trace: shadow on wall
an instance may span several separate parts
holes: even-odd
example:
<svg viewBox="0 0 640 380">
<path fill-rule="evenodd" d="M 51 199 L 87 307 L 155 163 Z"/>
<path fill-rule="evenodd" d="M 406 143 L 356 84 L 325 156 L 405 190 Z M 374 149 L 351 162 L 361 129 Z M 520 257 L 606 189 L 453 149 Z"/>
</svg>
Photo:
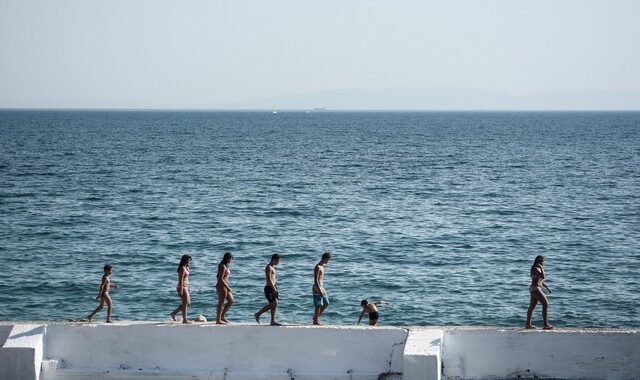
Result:
<svg viewBox="0 0 640 380">
<path fill-rule="evenodd" d="M 0 325 L 0 347 L 3 347 L 11 332 L 13 326 L 11 325 Z"/>
<path fill-rule="evenodd" d="M 42 333 L 42 326 L 38 326 L 28 331 L 11 336 L 11 340 L 20 338 L 34 336 L 43 334 Z M 11 330 L 10 328 L 8 334 L 7 332 L 7 337 L 5 337 L 3 344 L 5 343 L 10 334 Z"/>
</svg>

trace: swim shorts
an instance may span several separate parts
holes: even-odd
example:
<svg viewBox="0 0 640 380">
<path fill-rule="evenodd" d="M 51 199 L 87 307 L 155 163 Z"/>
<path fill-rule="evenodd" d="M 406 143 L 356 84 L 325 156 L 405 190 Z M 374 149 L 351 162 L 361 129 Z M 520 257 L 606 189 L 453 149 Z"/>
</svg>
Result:
<svg viewBox="0 0 640 380">
<path fill-rule="evenodd" d="M 325 305 L 329 305 L 329 299 L 328 295 L 326 291 L 322 293 L 324 294 L 319 294 L 313 293 L 313 297 L 314 307 L 321 307 Z"/>
<path fill-rule="evenodd" d="M 265 296 L 269 303 L 273 302 L 279 298 L 279 294 L 278 291 L 273 291 L 272 287 L 268 285 L 264 287 L 264 292 Z"/>
</svg>

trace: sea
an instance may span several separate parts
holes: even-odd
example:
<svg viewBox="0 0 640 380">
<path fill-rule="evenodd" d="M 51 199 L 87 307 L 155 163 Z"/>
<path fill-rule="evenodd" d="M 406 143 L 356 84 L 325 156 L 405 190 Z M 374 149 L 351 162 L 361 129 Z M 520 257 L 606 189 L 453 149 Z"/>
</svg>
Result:
<svg viewBox="0 0 640 380">
<path fill-rule="evenodd" d="M 283 256 L 277 270 L 280 293 L 278 320 L 291 324 L 311 324 L 313 269 L 323 252 L 332 252 L 325 280 L 331 303 L 322 318 L 325 324 L 355 325 L 360 313 L 360 300 L 388 300 L 390 305 L 380 307 L 380 325 L 461 325 L 523 327 L 529 300 L 530 269 L 536 255 L 545 255 L 550 322 L 558 327 L 640 327 L 640 112 L 312 112 L 0 110 L 0 321 L 83 319 L 95 306 L 104 264 L 113 264 L 113 320 L 167 320 L 180 301 L 175 291 L 180 255 L 192 255 L 190 318 L 202 313 L 210 320 L 215 318 L 217 266 L 226 250 L 234 253 L 229 282 L 236 300 L 227 317 L 233 323 L 249 323 L 264 304 L 264 268 L 273 252 Z M 541 306 L 536 307 L 533 323 L 541 325 Z M 95 320 L 104 321 L 105 310 Z"/>
</svg>

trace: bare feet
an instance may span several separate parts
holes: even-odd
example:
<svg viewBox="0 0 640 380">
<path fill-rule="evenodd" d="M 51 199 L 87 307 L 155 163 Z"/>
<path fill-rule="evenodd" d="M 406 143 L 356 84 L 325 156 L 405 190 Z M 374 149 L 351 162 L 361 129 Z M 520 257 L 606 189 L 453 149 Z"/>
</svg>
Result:
<svg viewBox="0 0 640 380">
<path fill-rule="evenodd" d="M 271 322 L 270 325 L 273 326 L 281 326 L 283 325 L 277 322 Z"/>
<path fill-rule="evenodd" d="M 105 323 L 112 323 L 114 322 L 110 319 L 109 319 L 105 321 L 107 322 Z"/>
<path fill-rule="evenodd" d="M 92 318 L 93 317 L 89 316 L 85 319 L 90 323 L 93 323 Z"/>
<path fill-rule="evenodd" d="M 216 321 L 216 324 L 221 325 L 227 325 L 227 323 L 223 321 Z"/>
<path fill-rule="evenodd" d="M 537 327 L 533 325 L 529 325 L 525 326 L 525 329 L 537 329 Z"/>
<path fill-rule="evenodd" d="M 257 313 L 254 314 L 256 322 L 259 324 L 260 324 L 260 315 Z"/>
<path fill-rule="evenodd" d="M 550 325 L 546 325 L 542 328 L 545 330 L 550 330 L 554 329 L 554 326 L 549 324 Z"/>
<path fill-rule="evenodd" d="M 183 322 L 181 323 L 186 324 L 191 324 L 191 322 L 187 320 L 183 320 Z"/>
<path fill-rule="evenodd" d="M 229 322 L 226 318 L 221 318 L 221 321 L 225 323 L 226 324 L 230 323 Z"/>
<path fill-rule="evenodd" d="M 175 313 L 170 313 L 170 315 L 173 321 L 176 322 L 177 322 L 176 315 Z"/>
<path fill-rule="evenodd" d="M 321 326 L 324 324 L 319 321 L 320 320 L 315 320 L 314 318 L 313 325 L 317 325 Z"/>
</svg>

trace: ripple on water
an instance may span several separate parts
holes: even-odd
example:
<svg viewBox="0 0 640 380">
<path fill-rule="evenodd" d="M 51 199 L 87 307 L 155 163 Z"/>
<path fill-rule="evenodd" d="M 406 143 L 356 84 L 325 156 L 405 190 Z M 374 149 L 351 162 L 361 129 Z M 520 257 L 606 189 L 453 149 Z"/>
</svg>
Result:
<svg viewBox="0 0 640 380">
<path fill-rule="evenodd" d="M 278 267 L 282 320 L 293 323 L 311 322 L 313 267 L 324 250 L 335 256 L 327 267 L 326 282 L 332 301 L 325 320 L 332 323 L 355 323 L 361 299 L 387 299 L 393 304 L 381 308 L 382 324 L 406 325 L 453 324 L 521 326 L 529 300 L 529 268 L 535 255 L 546 255 L 552 320 L 558 326 L 639 327 L 640 304 L 637 244 L 640 239 L 638 180 L 640 176 L 640 113 L 351 113 L 295 114 L 276 120 L 263 113 L 152 113 L 125 113 L 0 111 L 0 258 L 6 267 L 0 273 L 0 320 L 67 319 L 86 315 L 94 306 L 104 263 L 114 265 L 113 281 L 123 286 L 113 292 L 116 319 L 165 319 L 179 301 L 175 292 L 177 262 L 182 254 L 192 254 L 192 312 L 212 316 L 215 311 L 215 278 L 218 261 L 227 249 L 235 252 L 230 282 L 237 296 L 230 319 L 251 322 L 253 313 L 264 304 L 263 269 L 274 251 L 284 256 Z"/>
</svg>

